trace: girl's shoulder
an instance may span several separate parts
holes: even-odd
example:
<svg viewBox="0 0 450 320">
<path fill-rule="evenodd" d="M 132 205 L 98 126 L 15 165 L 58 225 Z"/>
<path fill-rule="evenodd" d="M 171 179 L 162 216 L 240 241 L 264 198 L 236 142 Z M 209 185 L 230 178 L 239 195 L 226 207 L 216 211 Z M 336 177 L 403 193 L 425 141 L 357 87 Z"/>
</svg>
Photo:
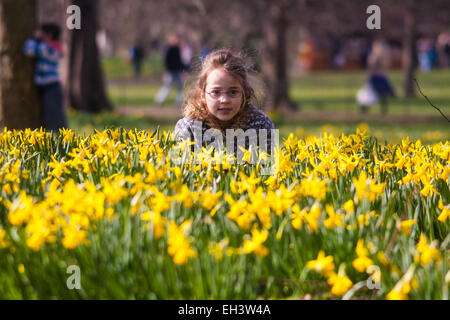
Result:
<svg viewBox="0 0 450 320">
<path fill-rule="evenodd" d="M 181 129 L 188 128 L 192 126 L 193 126 L 195 120 L 191 118 L 187 117 L 183 117 L 183 118 L 178 120 L 176 124 L 175 129 Z"/>
<path fill-rule="evenodd" d="M 178 120 L 175 126 L 175 131 L 174 129 L 175 134 L 181 134 L 186 133 L 193 132 L 194 124 L 195 120 L 191 118 L 187 117 L 181 118 L 183 119 Z"/>
<path fill-rule="evenodd" d="M 203 122 L 189 117 L 185 117 L 179 120 L 178 120 L 175 126 L 174 133 L 177 137 L 179 139 L 186 139 L 190 138 L 192 139 L 194 138 L 194 134 L 197 130 L 201 130 L 202 134 L 208 127 L 208 126 L 204 124 L 203 123 Z"/>
<path fill-rule="evenodd" d="M 252 105 L 249 105 L 250 111 L 250 115 L 248 118 L 247 122 L 248 128 L 261 129 L 274 129 L 274 125 L 271 119 L 261 110 Z"/>
</svg>

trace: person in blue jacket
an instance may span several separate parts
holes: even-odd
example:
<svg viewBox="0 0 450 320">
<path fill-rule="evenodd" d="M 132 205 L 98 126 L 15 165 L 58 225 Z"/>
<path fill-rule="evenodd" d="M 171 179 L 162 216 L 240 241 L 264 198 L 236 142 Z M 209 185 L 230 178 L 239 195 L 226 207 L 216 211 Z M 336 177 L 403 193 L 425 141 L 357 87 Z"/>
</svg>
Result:
<svg viewBox="0 0 450 320">
<path fill-rule="evenodd" d="M 24 53 L 30 57 L 35 58 L 35 74 L 34 79 L 40 96 L 42 100 L 42 116 L 43 124 L 45 129 L 57 131 L 62 128 L 67 127 L 65 113 L 63 109 L 63 96 L 61 82 L 59 72 L 59 63 L 63 56 L 62 44 L 59 40 L 60 34 L 60 26 L 50 23 L 48 24 L 43 24 L 39 29 L 35 31 L 34 36 L 26 41 L 24 48 Z"/>
</svg>

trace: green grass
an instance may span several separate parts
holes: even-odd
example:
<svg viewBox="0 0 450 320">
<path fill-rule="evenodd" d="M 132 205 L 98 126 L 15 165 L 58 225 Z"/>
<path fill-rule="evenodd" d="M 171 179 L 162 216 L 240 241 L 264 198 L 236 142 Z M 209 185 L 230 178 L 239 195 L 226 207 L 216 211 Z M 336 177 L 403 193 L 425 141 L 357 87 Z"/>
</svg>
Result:
<svg viewBox="0 0 450 320">
<path fill-rule="evenodd" d="M 354 113 L 360 112 L 355 100 L 356 91 L 360 88 L 366 77 L 366 73 L 362 71 L 344 72 L 333 72 L 330 71 L 291 76 L 291 97 L 301 105 L 302 110 L 307 111 L 349 112 Z M 154 105 L 154 98 L 162 83 L 162 69 L 160 56 L 155 53 L 144 62 L 143 78 L 139 80 L 131 79 L 132 69 L 130 62 L 119 58 L 105 58 L 103 62 L 106 74 L 110 81 L 108 88 L 109 95 L 113 103 L 117 106 L 147 106 Z M 122 116 L 116 113 L 107 113 L 92 116 L 88 114 L 70 112 L 69 117 L 69 127 L 80 133 L 92 133 L 94 129 L 101 130 L 107 127 L 113 127 L 136 128 L 140 130 L 155 130 L 158 126 L 163 130 L 173 130 L 177 119 L 161 121 L 140 116 Z M 450 136 L 450 125 L 443 119 L 434 123 L 390 125 L 368 120 L 369 132 L 382 141 L 398 142 L 407 135 L 413 140 L 420 139 L 426 143 L 448 140 Z M 342 133 L 350 134 L 354 132 L 359 125 L 360 121 L 333 121 L 326 119 L 314 121 L 292 121 L 278 117 L 273 117 L 276 126 L 280 131 L 280 139 L 285 137 L 292 132 L 300 135 L 318 135 L 325 131 L 338 135 Z M 435 70 L 428 73 L 418 73 L 417 78 L 424 94 L 450 118 L 450 70 Z M 402 96 L 401 88 L 402 76 L 399 71 L 394 71 L 389 74 L 399 98 L 390 101 L 389 114 L 424 114 L 439 115 L 438 111 L 429 105 L 427 101 L 419 93 L 416 98 L 406 99 Z M 175 90 L 172 90 L 164 104 L 165 107 L 175 106 Z M 368 111 L 373 114 L 379 113 L 379 106 L 375 106 Z"/>
<path fill-rule="evenodd" d="M 444 141 L 450 139 L 450 129 L 448 123 L 444 121 L 436 123 L 405 124 L 393 126 L 393 125 L 371 121 L 367 121 L 368 129 L 368 133 L 374 136 L 381 142 L 385 141 L 398 143 L 407 136 L 412 140 L 420 140 L 426 143 L 432 143 L 440 141 Z M 324 120 L 318 120 L 314 121 L 303 121 L 298 123 L 286 122 L 277 122 L 275 127 L 280 129 L 280 137 L 286 137 L 290 132 L 294 133 L 298 136 L 319 135 L 324 132 L 331 133 L 335 135 L 339 135 L 343 133 L 347 135 L 355 132 L 357 127 L 361 125 L 361 122 L 355 121 L 347 121 L 331 122 Z"/>
<path fill-rule="evenodd" d="M 121 106 L 149 106 L 155 104 L 155 97 L 160 87 L 159 85 L 155 84 L 149 85 L 117 85 L 109 86 L 109 95 L 114 105 Z M 172 89 L 170 93 L 163 105 L 165 106 L 174 105 L 175 101 L 175 93 Z"/>
<path fill-rule="evenodd" d="M 84 134 L 88 135 L 94 132 L 95 129 L 101 131 L 106 128 L 121 127 L 129 129 L 135 128 L 139 130 L 146 130 L 150 131 L 155 130 L 158 126 L 162 130 L 173 130 L 176 122 L 174 121 L 157 121 L 150 118 L 141 117 L 123 116 L 115 112 L 104 112 L 97 115 L 92 115 L 88 113 L 78 112 L 71 110 L 68 115 L 68 123 L 70 128 L 79 134 Z"/>
<path fill-rule="evenodd" d="M 355 97 L 356 93 L 365 81 L 367 76 L 365 72 L 361 71 L 354 72 L 320 72 L 308 74 L 300 76 L 292 77 L 290 94 L 293 100 L 301 105 L 303 110 L 315 110 L 349 112 L 359 112 Z M 450 115 L 450 70 L 436 70 L 428 73 L 418 72 L 416 77 L 423 92 L 431 100 L 433 104 L 441 109 L 445 114 Z M 389 112 L 393 114 L 438 114 L 437 110 L 430 106 L 423 96 L 418 93 L 416 97 L 408 99 L 404 97 L 402 90 L 402 75 L 400 71 L 393 71 L 389 75 L 396 92 L 397 96 L 389 101 Z M 380 110 L 379 106 L 373 106 L 369 112 L 378 114 Z"/>
<path fill-rule="evenodd" d="M 306 111 L 360 112 L 355 99 L 356 93 L 367 78 L 367 73 L 363 71 L 326 71 L 299 75 L 291 75 L 290 79 L 291 83 L 290 92 L 291 98 Z M 102 61 L 107 78 L 121 78 L 122 82 L 112 81 L 108 88 L 108 92 L 114 105 L 143 106 L 154 105 L 154 98 L 162 83 L 162 74 L 163 68 L 160 56 L 155 52 L 144 63 L 143 72 L 144 80 L 138 83 L 134 82 L 126 83 L 126 79 L 130 78 L 132 74 L 132 68 L 131 63 L 119 58 L 107 58 Z M 434 70 L 430 72 L 417 72 L 416 77 L 424 94 L 445 114 L 450 115 L 450 70 Z M 389 100 L 389 114 L 440 114 L 431 106 L 419 92 L 415 98 L 406 99 L 403 95 L 402 88 L 402 74 L 399 69 L 388 73 L 398 97 Z M 164 105 L 169 106 L 175 106 L 175 93 L 173 88 Z M 373 106 L 368 113 L 379 113 L 379 106 Z"/>
<path fill-rule="evenodd" d="M 107 78 L 130 78 L 133 74 L 133 69 L 132 64 L 130 59 L 125 59 L 118 57 L 106 57 L 102 59 L 102 63 L 103 69 Z M 144 59 L 142 67 L 142 76 L 147 76 L 157 74 L 161 74 L 163 70 L 163 67 L 161 63 L 161 58 L 159 53 L 154 52 L 156 53 L 152 53 Z"/>
<path fill-rule="evenodd" d="M 71 111 L 68 117 L 69 123 L 69 127 L 79 134 L 89 134 L 94 132 L 94 129 L 101 131 L 106 128 L 121 127 L 128 129 L 136 128 L 140 130 L 152 131 L 158 128 L 168 131 L 173 130 L 177 120 L 158 121 L 150 118 L 142 117 L 121 116 L 117 113 L 104 113 L 97 115 Z M 371 121 L 365 122 L 368 126 L 368 133 L 374 136 L 381 142 L 385 141 L 398 143 L 407 136 L 412 140 L 420 139 L 425 143 L 431 143 L 448 140 L 450 139 L 450 131 L 449 126 L 445 120 L 439 121 L 441 122 L 391 126 L 392 125 Z M 311 135 L 319 136 L 325 132 L 334 134 L 336 136 L 342 133 L 349 134 L 354 133 L 357 127 L 362 123 L 358 121 L 347 121 L 331 122 L 327 120 L 305 121 L 301 121 L 295 122 L 283 120 L 275 121 L 275 127 L 280 130 L 280 139 L 286 138 L 291 132 L 300 137 Z"/>
</svg>

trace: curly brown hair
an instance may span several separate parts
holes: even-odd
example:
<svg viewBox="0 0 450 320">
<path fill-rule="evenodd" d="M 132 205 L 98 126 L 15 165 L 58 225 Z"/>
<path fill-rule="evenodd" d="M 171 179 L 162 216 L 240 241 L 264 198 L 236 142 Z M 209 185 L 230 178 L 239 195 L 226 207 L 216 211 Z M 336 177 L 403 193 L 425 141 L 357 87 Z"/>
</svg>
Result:
<svg viewBox="0 0 450 320">
<path fill-rule="evenodd" d="M 200 69 L 195 78 L 194 84 L 188 92 L 183 111 L 183 116 L 191 118 L 196 120 L 203 121 L 212 128 L 220 129 L 223 133 L 227 128 L 237 129 L 240 128 L 247 129 L 247 120 L 251 113 L 250 104 L 258 105 L 258 100 L 252 87 L 249 82 L 249 69 L 245 63 L 245 56 L 241 53 L 235 53 L 232 49 L 226 48 L 222 48 L 214 51 L 208 54 L 201 63 Z M 206 83 L 209 73 L 217 68 L 222 68 L 232 76 L 239 81 L 243 89 L 243 98 L 239 112 L 229 121 L 222 121 L 218 119 L 213 115 L 209 113 L 206 105 L 205 94 Z"/>
</svg>

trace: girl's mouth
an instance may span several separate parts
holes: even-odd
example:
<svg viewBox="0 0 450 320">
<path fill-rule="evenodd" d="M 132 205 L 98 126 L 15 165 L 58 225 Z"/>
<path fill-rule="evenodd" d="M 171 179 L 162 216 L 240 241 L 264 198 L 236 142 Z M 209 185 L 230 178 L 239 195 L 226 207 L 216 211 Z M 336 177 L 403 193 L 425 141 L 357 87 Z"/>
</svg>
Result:
<svg viewBox="0 0 450 320">
<path fill-rule="evenodd" d="M 229 113 L 233 110 L 230 108 L 219 108 L 218 111 L 224 113 Z"/>
</svg>

